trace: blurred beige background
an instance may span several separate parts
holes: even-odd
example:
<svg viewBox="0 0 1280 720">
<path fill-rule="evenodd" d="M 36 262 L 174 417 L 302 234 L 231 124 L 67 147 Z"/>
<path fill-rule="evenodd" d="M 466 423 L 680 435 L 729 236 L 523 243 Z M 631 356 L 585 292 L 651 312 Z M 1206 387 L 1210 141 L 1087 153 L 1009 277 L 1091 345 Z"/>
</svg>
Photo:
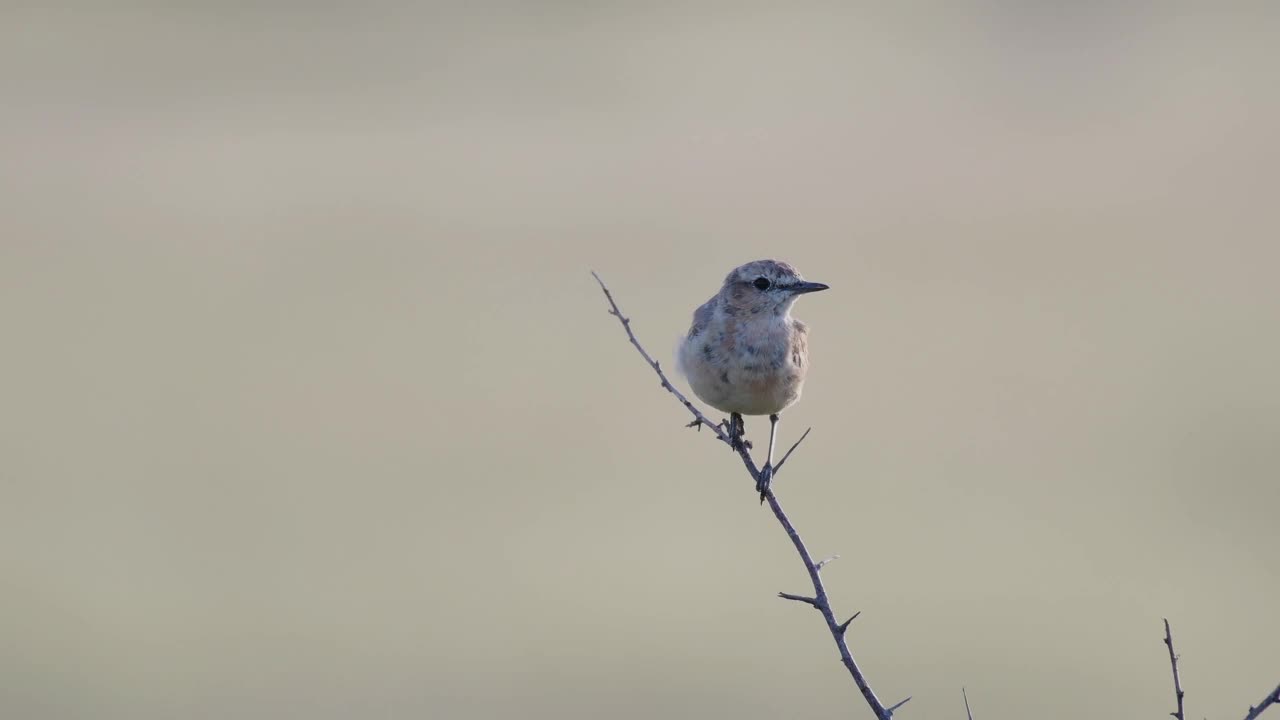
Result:
<svg viewBox="0 0 1280 720">
<path fill-rule="evenodd" d="M 1159 618 L 1172 618 L 1192 717 L 1237 718 L 1280 680 L 1278 522 L 1280 93 L 1275 6 L 1142 4 L 1054 11 L 998 4 L 907 9 L 555 2 L 445 6 L 384 4 L 7 5 L 0 13 L 0 400 L 0 714 L 7 718 L 437 718 L 870 717 L 814 613 L 773 594 L 806 589 L 802 566 L 730 454 L 691 430 L 608 315 L 589 268 L 605 276 L 647 347 L 667 362 L 690 314 L 734 264 L 777 255 L 834 289 L 796 306 L 813 330 L 814 367 L 804 400 L 783 420 L 784 443 L 815 427 L 778 489 L 815 555 L 843 554 L 826 574 L 839 612 L 863 611 L 850 634 L 855 652 L 886 702 L 914 695 L 901 718 L 962 717 L 961 685 L 981 718 L 1161 717 L 1174 707 Z"/>
</svg>

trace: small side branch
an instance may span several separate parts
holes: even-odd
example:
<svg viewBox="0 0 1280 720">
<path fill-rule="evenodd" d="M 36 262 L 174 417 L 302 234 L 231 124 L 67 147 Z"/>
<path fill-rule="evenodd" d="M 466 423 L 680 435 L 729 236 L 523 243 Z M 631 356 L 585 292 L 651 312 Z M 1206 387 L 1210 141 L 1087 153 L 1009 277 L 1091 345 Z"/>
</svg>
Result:
<svg viewBox="0 0 1280 720">
<path fill-rule="evenodd" d="M 777 593 L 780 598 L 805 603 L 815 607 L 817 607 L 817 602 L 815 598 L 804 596 L 781 592 Z"/>
<path fill-rule="evenodd" d="M 842 635 L 846 633 L 848 628 L 853 621 L 861 614 L 861 611 L 857 611 L 844 622 L 837 627 Z"/>
<path fill-rule="evenodd" d="M 967 698 L 967 693 L 966 689 L 962 686 L 962 693 L 964 700 L 965 707 L 968 720 L 973 720 L 973 718 L 969 705 Z"/>
<path fill-rule="evenodd" d="M 1176 711 L 1169 714 L 1177 720 L 1185 720 L 1184 709 L 1184 693 L 1180 681 L 1180 676 L 1178 666 L 1178 657 L 1175 652 L 1173 645 L 1169 621 L 1165 618 L 1164 623 L 1165 632 L 1164 643 L 1167 646 L 1171 664 L 1176 700 Z"/>
<path fill-rule="evenodd" d="M 1243 720 L 1255 720 L 1270 706 L 1276 704 L 1280 704 L 1280 685 L 1276 685 L 1278 686 L 1270 692 L 1257 706 L 1251 706 L 1248 713 Z"/>
<path fill-rule="evenodd" d="M 788 450 L 773 470 L 775 477 L 787 460 L 809 434 L 812 429 L 810 426 L 802 435 Z"/>
</svg>

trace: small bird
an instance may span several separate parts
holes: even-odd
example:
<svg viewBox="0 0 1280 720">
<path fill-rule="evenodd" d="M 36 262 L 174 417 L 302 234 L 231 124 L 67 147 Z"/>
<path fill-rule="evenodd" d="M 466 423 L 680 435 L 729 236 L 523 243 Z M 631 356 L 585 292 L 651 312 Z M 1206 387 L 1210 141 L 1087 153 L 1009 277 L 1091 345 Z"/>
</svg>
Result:
<svg viewBox="0 0 1280 720">
<path fill-rule="evenodd" d="M 799 399 L 809 363 L 806 325 L 789 314 L 798 295 L 829 289 L 825 284 L 805 281 L 794 267 L 782 261 L 767 259 L 742 264 L 727 275 L 719 292 L 694 312 L 691 328 L 677 350 L 677 364 L 697 396 L 715 408 L 730 413 L 729 434 L 736 448 L 749 447 L 742 438 L 745 429 L 742 415 L 769 415 L 771 424 L 768 455 L 757 486 L 763 503 L 773 473 L 772 461 L 779 414 Z"/>
</svg>

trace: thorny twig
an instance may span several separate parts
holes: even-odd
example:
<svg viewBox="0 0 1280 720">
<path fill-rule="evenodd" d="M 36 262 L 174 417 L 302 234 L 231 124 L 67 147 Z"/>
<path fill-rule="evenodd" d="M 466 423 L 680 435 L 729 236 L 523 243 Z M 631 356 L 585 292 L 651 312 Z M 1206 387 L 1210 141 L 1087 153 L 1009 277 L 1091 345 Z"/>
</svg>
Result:
<svg viewBox="0 0 1280 720">
<path fill-rule="evenodd" d="M 842 623 L 837 622 L 819 572 L 820 564 L 814 561 L 803 541 L 776 498 L 772 488 L 765 490 L 764 494 L 772 512 L 784 529 L 804 564 L 814 589 L 814 595 L 810 597 L 779 593 L 780 597 L 810 604 L 821 614 L 838 649 L 841 661 L 848 671 L 865 700 L 879 720 L 890 720 L 894 712 L 908 701 L 909 697 L 887 708 L 875 694 L 852 655 L 845 638 L 847 628 L 857 614 Z M 714 433 L 717 440 L 725 443 L 737 452 L 753 482 L 758 484 L 761 472 L 742 443 L 735 444 L 724 430 L 717 424 L 712 422 L 678 390 L 672 385 L 659 365 L 644 349 L 630 327 L 630 319 L 623 315 L 611 293 L 598 274 L 592 271 L 610 306 L 609 313 L 617 318 L 622 325 L 631 343 L 659 377 L 661 386 L 676 397 L 695 418 L 690 426 L 708 426 Z M 774 471 L 775 476 L 790 455 L 803 440 L 803 436 L 785 455 Z"/>
<path fill-rule="evenodd" d="M 1173 645 L 1170 626 L 1169 622 L 1166 617 L 1164 621 L 1165 632 L 1164 643 L 1167 647 L 1171 663 L 1177 708 L 1175 712 L 1169 714 L 1178 720 L 1185 720 L 1184 711 L 1184 692 L 1181 686 L 1178 665 L 1178 657 L 1175 653 Z"/>
<path fill-rule="evenodd" d="M 1184 692 L 1181 686 L 1178 662 L 1179 658 L 1174 649 L 1169 621 L 1164 618 L 1165 635 L 1163 642 L 1167 645 L 1172 670 L 1177 707 L 1176 711 L 1168 714 L 1178 720 L 1185 720 L 1184 711 Z M 1255 720 L 1269 707 L 1274 704 L 1280 704 L 1280 684 L 1256 706 L 1251 706 L 1244 720 Z"/>
</svg>

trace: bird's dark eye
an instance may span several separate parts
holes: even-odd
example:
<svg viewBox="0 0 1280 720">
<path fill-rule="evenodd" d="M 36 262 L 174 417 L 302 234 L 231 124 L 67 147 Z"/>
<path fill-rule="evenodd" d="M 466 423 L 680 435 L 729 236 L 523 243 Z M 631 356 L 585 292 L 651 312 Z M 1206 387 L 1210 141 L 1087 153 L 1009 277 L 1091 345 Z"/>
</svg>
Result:
<svg viewBox="0 0 1280 720">
<path fill-rule="evenodd" d="M 771 284 L 768 278 L 763 277 L 759 277 L 754 280 L 753 284 L 757 289 L 762 290 L 767 290 Z"/>
</svg>

